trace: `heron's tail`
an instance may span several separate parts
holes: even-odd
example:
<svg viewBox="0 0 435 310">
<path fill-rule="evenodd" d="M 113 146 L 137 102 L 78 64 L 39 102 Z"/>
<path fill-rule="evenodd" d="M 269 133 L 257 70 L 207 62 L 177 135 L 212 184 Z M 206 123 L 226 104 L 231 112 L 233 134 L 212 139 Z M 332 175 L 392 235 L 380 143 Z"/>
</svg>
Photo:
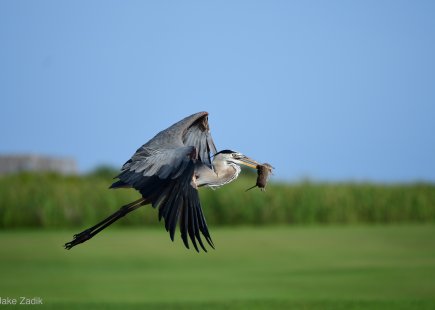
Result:
<svg viewBox="0 0 435 310">
<path fill-rule="evenodd" d="M 90 239 L 101 231 L 129 213 L 133 211 L 143 205 L 148 203 L 143 197 L 133 202 L 123 206 L 117 211 L 102 221 L 78 234 L 74 235 L 72 241 L 65 243 L 64 247 L 69 250 L 73 247 Z"/>
</svg>

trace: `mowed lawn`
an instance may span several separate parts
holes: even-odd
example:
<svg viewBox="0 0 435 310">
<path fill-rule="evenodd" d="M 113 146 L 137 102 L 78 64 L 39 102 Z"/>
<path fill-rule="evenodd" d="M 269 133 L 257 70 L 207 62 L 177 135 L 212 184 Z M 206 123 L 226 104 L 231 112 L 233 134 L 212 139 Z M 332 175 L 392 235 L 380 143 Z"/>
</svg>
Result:
<svg viewBox="0 0 435 310">
<path fill-rule="evenodd" d="M 77 231 L 0 231 L 0 297 L 41 297 L 44 304 L 34 309 L 199 309 L 435 309 L 435 225 L 405 225 L 405 226 L 281 227 L 212 228 L 212 235 L 217 248 L 206 253 L 198 253 L 184 249 L 180 240 L 172 243 L 164 229 L 126 229 L 118 227 L 110 228 L 87 243 L 67 251 L 61 247 Z M 25 307 L 12 306 L 19 310 Z"/>
</svg>

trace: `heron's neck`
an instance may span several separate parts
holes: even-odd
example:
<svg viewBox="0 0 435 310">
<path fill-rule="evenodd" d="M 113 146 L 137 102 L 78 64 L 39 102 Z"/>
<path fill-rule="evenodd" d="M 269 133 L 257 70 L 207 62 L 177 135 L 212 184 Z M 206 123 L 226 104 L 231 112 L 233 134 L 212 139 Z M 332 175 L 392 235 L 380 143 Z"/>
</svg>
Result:
<svg viewBox="0 0 435 310">
<path fill-rule="evenodd" d="M 214 171 L 216 174 L 216 178 L 207 186 L 214 187 L 218 187 L 227 184 L 231 182 L 237 178 L 241 170 L 241 169 L 238 165 L 230 163 L 219 161 L 213 161 L 213 165 Z"/>
</svg>

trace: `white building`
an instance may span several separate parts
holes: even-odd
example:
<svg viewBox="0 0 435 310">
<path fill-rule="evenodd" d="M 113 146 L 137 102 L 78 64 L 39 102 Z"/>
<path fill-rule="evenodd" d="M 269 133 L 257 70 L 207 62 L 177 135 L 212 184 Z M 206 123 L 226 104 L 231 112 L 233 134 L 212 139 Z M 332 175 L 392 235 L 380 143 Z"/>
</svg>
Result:
<svg viewBox="0 0 435 310">
<path fill-rule="evenodd" d="M 0 155 L 0 174 L 5 174 L 21 172 L 25 171 L 34 172 L 55 172 L 63 174 L 77 174 L 77 168 L 76 161 L 71 158 L 66 158 L 52 157 L 36 155 Z"/>
</svg>

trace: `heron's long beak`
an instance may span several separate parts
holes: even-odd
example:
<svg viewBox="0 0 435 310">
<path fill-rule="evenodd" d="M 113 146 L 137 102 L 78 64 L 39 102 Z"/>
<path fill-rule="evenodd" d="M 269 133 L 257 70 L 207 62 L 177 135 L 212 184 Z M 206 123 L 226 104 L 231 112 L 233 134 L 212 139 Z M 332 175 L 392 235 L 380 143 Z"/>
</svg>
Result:
<svg viewBox="0 0 435 310">
<path fill-rule="evenodd" d="M 259 163 L 252 159 L 248 157 L 243 155 L 243 157 L 237 159 L 240 161 L 240 164 L 256 169 L 259 164 Z"/>
</svg>

